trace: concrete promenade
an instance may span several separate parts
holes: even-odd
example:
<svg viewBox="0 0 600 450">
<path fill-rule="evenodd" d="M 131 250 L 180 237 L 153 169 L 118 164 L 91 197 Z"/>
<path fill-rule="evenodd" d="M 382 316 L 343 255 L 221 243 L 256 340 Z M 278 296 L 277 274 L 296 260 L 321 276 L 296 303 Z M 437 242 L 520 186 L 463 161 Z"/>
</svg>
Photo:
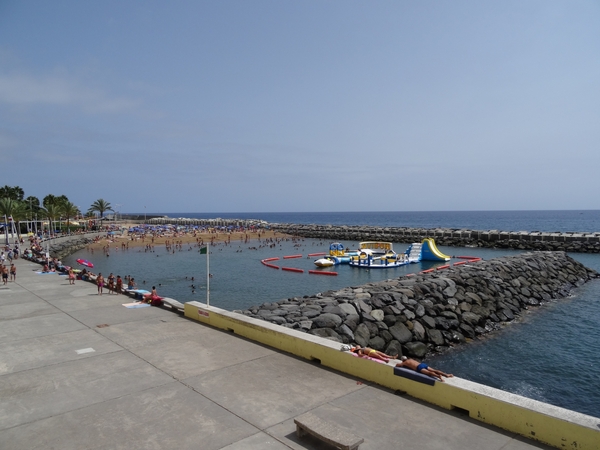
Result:
<svg viewBox="0 0 600 450">
<path fill-rule="evenodd" d="M 360 450 L 404 449 L 519 450 L 549 447 L 477 422 L 454 411 L 446 411 L 260 345 L 157 308 L 127 309 L 121 305 L 132 300 L 122 295 L 96 295 L 96 286 L 79 280 L 72 287 L 64 276 L 36 273 L 40 265 L 17 259 L 17 281 L 0 286 L 0 449 L 222 449 L 237 450 L 330 449 L 311 438 L 296 439 L 293 418 L 309 411 L 365 439 Z"/>
</svg>

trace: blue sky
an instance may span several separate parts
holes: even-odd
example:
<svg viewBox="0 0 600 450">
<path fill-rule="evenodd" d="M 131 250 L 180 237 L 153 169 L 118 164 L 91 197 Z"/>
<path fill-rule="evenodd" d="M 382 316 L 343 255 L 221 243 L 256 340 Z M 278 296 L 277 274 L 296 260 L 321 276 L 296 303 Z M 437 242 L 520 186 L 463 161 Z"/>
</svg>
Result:
<svg viewBox="0 0 600 450">
<path fill-rule="evenodd" d="M 596 1 L 399 1 L 160 1 L 1 1 L 0 6 L 0 153 L 3 169 L 0 185 L 22 186 L 26 196 L 65 195 L 84 210 L 101 197 L 127 212 L 179 212 L 392 211 L 556 209 L 599 209 L 600 119 L 600 4 Z"/>
</svg>

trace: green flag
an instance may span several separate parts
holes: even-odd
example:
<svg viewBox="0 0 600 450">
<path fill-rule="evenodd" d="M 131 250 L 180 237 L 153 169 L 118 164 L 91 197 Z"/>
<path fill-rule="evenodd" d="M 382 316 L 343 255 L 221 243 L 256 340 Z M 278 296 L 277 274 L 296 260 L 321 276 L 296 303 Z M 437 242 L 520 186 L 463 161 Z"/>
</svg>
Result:
<svg viewBox="0 0 600 450">
<path fill-rule="evenodd" d="M 203 247 L 199 250 L 200 254 L 207 254 L 207 247 Z"/>
</svg>

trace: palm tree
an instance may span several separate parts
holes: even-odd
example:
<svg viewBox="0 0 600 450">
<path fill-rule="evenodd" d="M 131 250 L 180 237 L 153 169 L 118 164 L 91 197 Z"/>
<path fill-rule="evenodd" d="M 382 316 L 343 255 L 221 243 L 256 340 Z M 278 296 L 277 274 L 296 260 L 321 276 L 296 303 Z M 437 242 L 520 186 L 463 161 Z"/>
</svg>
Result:
<svg viewBox="0 0 600 450">
<path fill-rule="evenodd" d="M 102 199 L 98 199 L 93 203 L 92 204 L 89 209 L 88 212 L 98 212 L 100 215 L 101 220 L 103 218 L 103 214 L 107 211 L 113 211 L 113 210 L 110 203 Z"/>
<path fill-rule="evenodd" d="M 0 189 L 0 198 L 9 198 L 16 201 L 22 201 L 24 196 L 24 190 L 18 186 L 11 187 L 11 186 L 6 185 Z"/>
<path fill-rule="evenodd" d="M 63 216 L 66 217 L 67 221 L 67 228 L 69 235 L 70 233 L 70 218 L 78 215 L 79 211 L 78 207 L 71 202 L 70 201 L 66 201 L 66 202 L 60 204 L 60 208 Z"/>
<path fill-rule="evenodd" d="M 19 202 L 18 201 L 8 197 L 0 198 L 0 215 L 10 217 L 12 217 L 14 212 L 17 210 Z"/>
<path fill-rule="evenodd" d="M 51 204 L 50 203 L 47 207 L 42 209 L 42 214 L 48 219 L 49 223 L 49 229 L 51 234 L 54 232 L 50 231 L 53 229 L 53 222 L 61 216 L 61 209 L 59 205 Z"/>
<path fill-rule="evenodd" d="M 17 234 L 20 241 L 21 235 L 21 221 L 27 221 L 28 213 L 27 204 L 23 201 L 19 201 L 16 208 L 13 212 L 13 219 L 17 224 Z"/>
<path fill-rule="evenodd" d="M 24 204 L 17 200 L 10 198 L 7 197 L 0 199 L 0 216 L 4 216 L 5 220 L 5 227 L 7 226 L 6 220 L 12 220 L 16 222 L 21 221 L 24 217 L 25 211 Z M 7 238 L 8 240 L 8 228 L 5 228 Z M 19 232 L 17 227 L 17 234 L 20 238 Z"/>
</svg>

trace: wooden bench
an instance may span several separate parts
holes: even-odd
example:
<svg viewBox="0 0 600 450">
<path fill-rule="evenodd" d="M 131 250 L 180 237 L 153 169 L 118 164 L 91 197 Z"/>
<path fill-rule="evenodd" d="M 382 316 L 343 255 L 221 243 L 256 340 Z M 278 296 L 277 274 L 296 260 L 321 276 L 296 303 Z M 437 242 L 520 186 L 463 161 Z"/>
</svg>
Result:
<svg viewBox="0 0 600 450">
<path fill-rule="evenodd" d="M 322 441 L 327 443 L 341 450 L 354 450 L 358 449 L 359 445 L 364 442 L 364 439 L 357 436 L 332 424 L 325 421 L 309 412 L 302 415 L 294 419 L 296 426 L 296 432 L 299 439 L 307 433 Z"/>
</svg>

